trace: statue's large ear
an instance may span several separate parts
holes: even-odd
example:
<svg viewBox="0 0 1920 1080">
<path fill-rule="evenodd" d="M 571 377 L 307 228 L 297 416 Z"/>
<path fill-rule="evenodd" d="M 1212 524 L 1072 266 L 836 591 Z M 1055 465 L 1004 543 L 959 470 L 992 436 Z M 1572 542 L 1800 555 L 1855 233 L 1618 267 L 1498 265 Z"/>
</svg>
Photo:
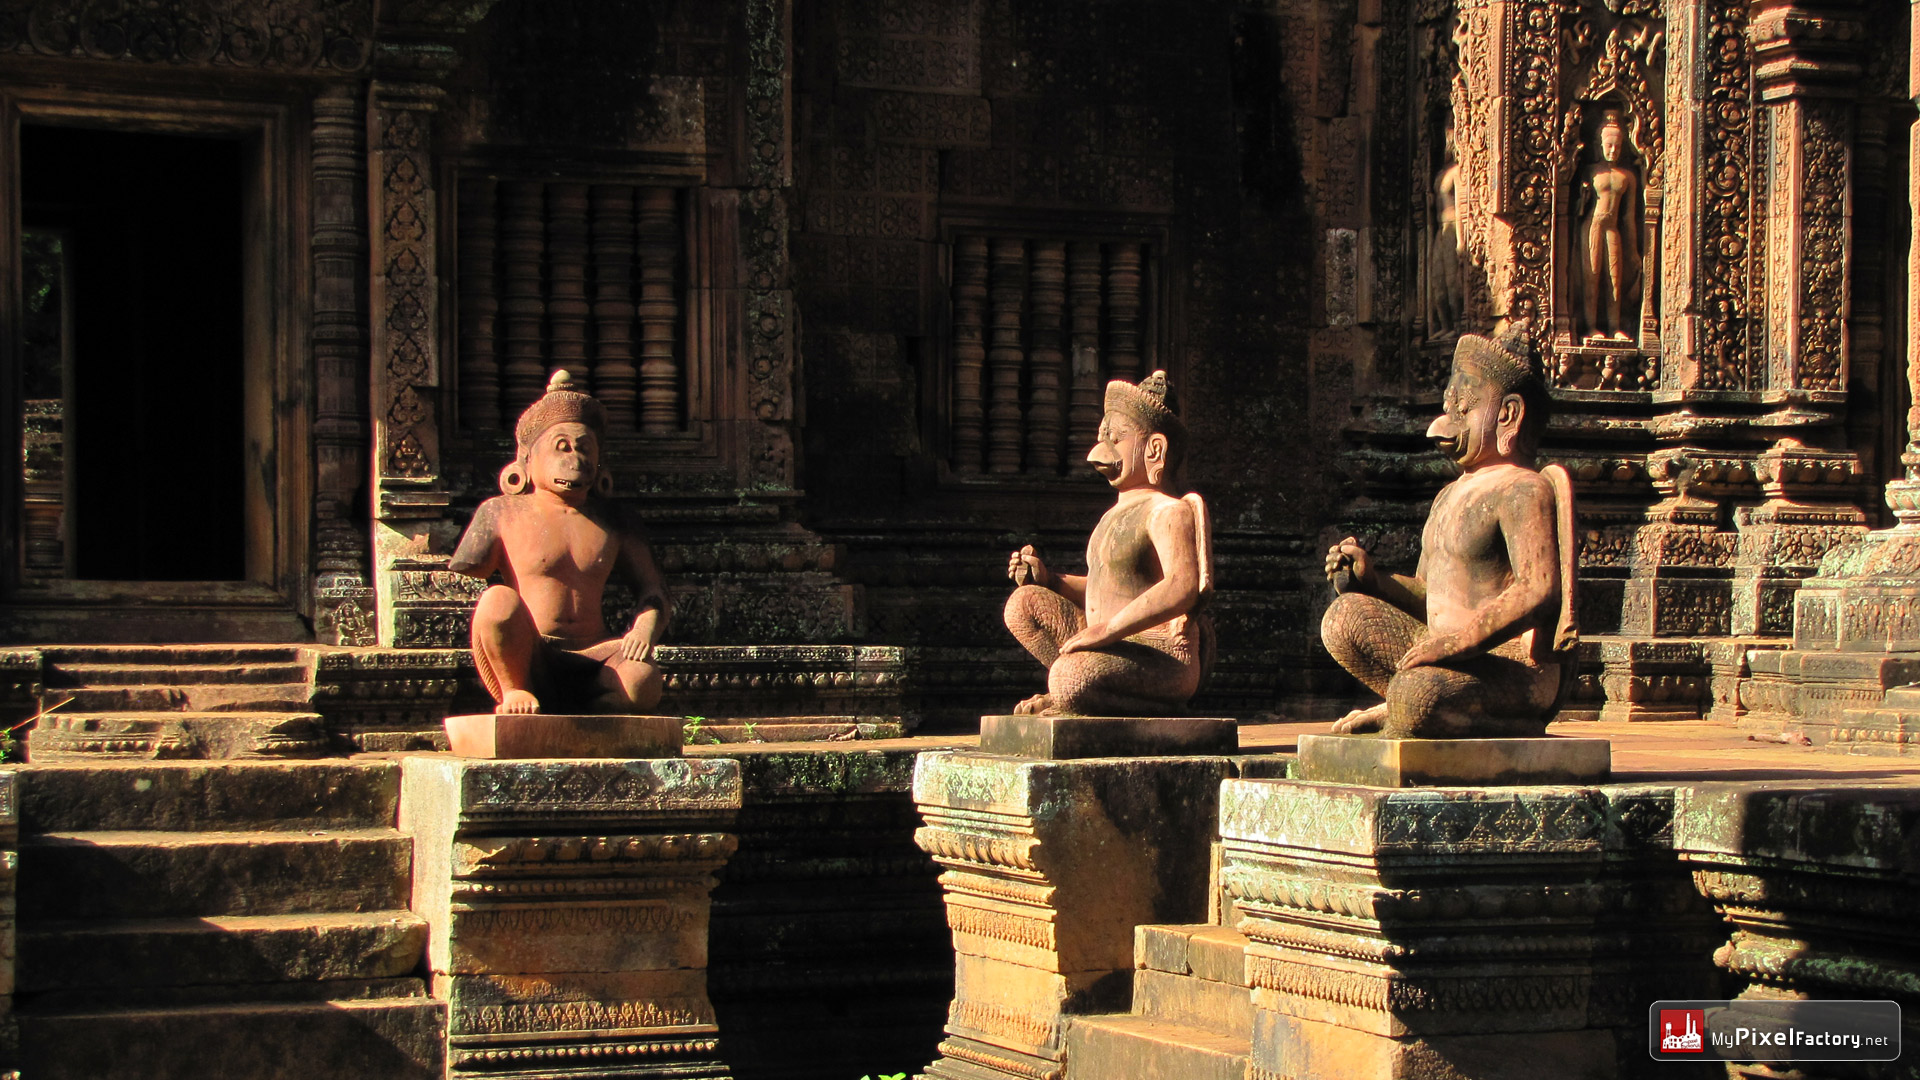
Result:
<svg viewBox="0 0 1920 1080">
<path fill-rule="evenodd" d="M 1524 416 L 1525 406 L 1524 400 L 1518 394 L 1507 394 L 1502 399 L 1498 413 L 1496 439 L 1498 452 L 1503 456 L 1512 454 L 1516 448 Z"/>
<path fill-rule="evenodd" d="M 1170 447 L 1170 443 L 1166 434 L 1155 432 L 1147 435 L 1145 449 L 1145 458 L 1147 465 L 1147 479 L 1150 484 L 1159 485 L 1164 475 Z"/>
<path fill-rule="evenodd" d="M 517 459 L 501 470 L 498 479 L 498 485 L 503 494 L 512 495 L 524 494 L 530 488 L 530 476 L 523 462 Z"/>
</svg>

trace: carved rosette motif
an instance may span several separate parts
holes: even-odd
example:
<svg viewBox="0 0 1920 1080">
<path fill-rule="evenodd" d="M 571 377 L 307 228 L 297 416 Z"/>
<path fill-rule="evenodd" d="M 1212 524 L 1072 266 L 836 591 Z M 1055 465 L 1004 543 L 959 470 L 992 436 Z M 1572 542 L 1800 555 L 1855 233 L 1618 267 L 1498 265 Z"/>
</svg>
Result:
<svg viewBox="0 0 1920 1080">
<path fill-rule="evenodd" d="M 1495 6 L 1507 8 L 1503 33 L 1507 36 L 1509 127 L 1502 135 L 1505 152 L 1497 206 L 1510 227 L 1511 269 L 1502 313 L 1510 317 L 1532 316 L 1536 332 L 1544 332 L 1553 310 L 1552 285 L 1553 222 L 1558 188 L 1557 159 L 1561 137 L 1557 90 L 1560 80 L 1559 4 L 1543 0 L 1510 0 Z"/>
<path fill-rule="evenodd" d="M 786 489 L 794 486 L 796 462 L 791 425 L 793 418 L 793 300 L 787 243 L 792 185 L 790 142 L 791 9 L 787 0 L 747 0 L 746 9 L 748 68 L 745 91 L 746 187 L 739 202 L 741 241 L 749 287 L 745 295 L 750 415 L 760 421 L 749 443 L 744 481 L 765 489 Z"/>
</svg>

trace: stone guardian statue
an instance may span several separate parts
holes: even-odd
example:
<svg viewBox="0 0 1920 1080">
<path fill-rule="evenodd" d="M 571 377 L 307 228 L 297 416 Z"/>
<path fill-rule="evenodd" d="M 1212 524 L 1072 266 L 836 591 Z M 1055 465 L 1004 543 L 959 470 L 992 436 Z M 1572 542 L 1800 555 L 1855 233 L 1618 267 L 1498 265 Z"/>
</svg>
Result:
<svg viewBox="0 0 1920 1080">
<path fill-rule="evenodd" d="M 612 483 L 598 462 L 606 425 L 605 410 L 594 397 L 574 389 L 565 370 L 555 371 L 545 395 L 528 407 L 515 426 L 517 457 L 500 474 L 501 495 L 482 502 L 451 559 L 450 570 L 484 580 L 500 576 L 480 597 L 473 618 L 471 640 L 476 666 L 500 713 L 644 713 L 659 701 L 663 680 L 652 654 L 665 628 L 669 609 L 662 580 L 639 525 L 608 498 Z M 629 580 L 639 594 L 639 610 L 630 629 L 619 636 L 608 630 L 601 611 L 605 586 L 616 571 Z"/>
<path fill-rule="evenodd" d="M 1005 624 L 1022 645 L 1048 669 L 1048 691 L 1019 703 L 1015 713 L 1028 715 L 1179 716 L 1197 690 L 1211 662 L 1211 624 L 1200 611 L 1212 588 L 1210 529 L 1205 504 L 1197 494 L 1176 497 L 1170 489 L 1186 447 L 1187 429 L 1171 407 L 1165 372 L 1155 371 L 1138 385 L 1121 380 L 1109 382 L 1096 444 L 1086 458 L 1117 492 L 1116 504 L 1100 520 L 1087 545 L 1087 575 L 1054 574 L 1029 544 L 1009 557 L 1009 575 L 1017 586 L 1004 608 Z"/>
<path fill-rule="evenodd" d="M 1324 615 L 1321 630 L 1325 647 L 1350 673 L 1385 699 L 1381 705 L 1352 712 L 1334 726 L 1335 732 L 1379 732 L 1391 738 L 1529 737 L 1541 735 L 1561 702 L 1573 670 L 1576 552 L 1571 478 L 1562 466 L 1535 467 L 1534 455 L 1551 403 L 1544 382 L 1529 364 L 1523 337 L 1494 340 L 1467 334 L 1458 341 L 1442 413 L 1426 432 L 1459 466 L 1462 474 L 1438 493 L 1424 528 L 1419 565 L 1413 576 L 1383 573 L 1352 536 L 1330 547 L 1325 567 L 1339 594 Z"/>
</svg>

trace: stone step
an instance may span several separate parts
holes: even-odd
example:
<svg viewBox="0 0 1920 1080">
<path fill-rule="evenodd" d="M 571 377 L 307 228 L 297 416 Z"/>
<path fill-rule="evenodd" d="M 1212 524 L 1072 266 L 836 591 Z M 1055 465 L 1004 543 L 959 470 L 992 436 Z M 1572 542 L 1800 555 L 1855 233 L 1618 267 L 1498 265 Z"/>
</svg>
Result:
<svg viewBox="0 0 1920 1080">
<path fill-rule="evenodd" d="M 16 995 L 14 1007 L 43 1014 L 177 1008 L 212 1005 L 239 1005 L 428 997 L 424 978 L 416 974 L 390 978 L 155 986 L 87 987 Z"/>
<path fill-rule="evenodd" d="M 49 645 L 37 649 L 49 667 L 79 664 L 128 665 L 224 665 L 290 663 L 304 661 L 310 648 L 296 644 L 280 645 L 209 644 L 135 645 Z"/>
<path fill-rule="evenodd" d="M 255 915 L 324 911 L 367 912 L 405 908 L 410 895 L 411 839 L 391 828 L 307 832 L 213 832 L 115 831 L 47 833 L 23 839 L 20 851 L 19 915 L 23 932 L 37 920 Z"/>
<path fill-rule="evenodd" d="M 1137 926 L 1135 938 L 1135 967 L 1182 975 L 1190 975 L 1207 981 L 1247 987 L 1244 952 L 1248 942 L 1244 935 L 1232 929 L 1213 924 L 1158 924 Z"/>
<path fill-rule="evenodd" d="M 43 715 L 28 735 L 31 760 L 37 762 L 114 757 L 162 759 L 223 759 L 247 757 L 303 757 L 326 753 L 330 745 L 321 715 L 298 706 L 296 711 L 266 712 L 175 712 L 161 711 L 88 713 L 64 711 Z"/>
<path fill-rule="evenodd" d="M 1203 1030 L 1219 1035 L 1244 1040 L 1250 1039 L 1253 1025 L 1252 995 L 1248 988 L 1200 978 L 1142 969 L 1134 972 L 1132 1013 L 1145 1018 Z"/>
<path fill-rule="evenodd" d="M 19 769 L 17 784 L 22 834 L 141 830 L 287 830 L 392 828 L 398 823 L 399 767 L 396 761 L 335 761 L 232 762 L 104 762 L 33 764 Z"/>
<path fill-rule="evenodd" d="M 1077 1080 L 1247 1080 L 1250 1051 L 1250 1041 L 1196 1028 L 1140 1016 L 1126 1014 L 1075 1018 L 1065 1036 L 1069 1078 Z"/>
<path fill-rule="evenodd" d="M 408 910 L 204 918 L 38 922 L 19 931 L 16 985 L 20 994 L 100 988 L 113 992 L 138 988 L 301 981 L 394 979 L 410 974 L 423 959 L 427 934 L 426 922 Z"/>
<path fill-rule="evenodd" d="M 255 684 L 196 684 L 181 686 L 153 684 L 78 687 L 48 691 L 44 698 L 45 709 L 56 715 L 63 713 L 243 712 L 306 711 L 312 694 L 308 681 Z"/>
<path fill-rule="evenodd" d="M 22 1075 L 38 1080 L 207 1080 L 213 1078 L 295 1080 L 438 1080 L 442 1075 L 446 1004 L 421 998 L 229 1005 L 48 1014 L 20 1012 Z"/>
<path fill-rule="evenodd" d="M 51 664 L 42 681 L 55 700 L 71 688 L 133 685 L 270 684 L 306 683 L 310 672 L 309 664 L 296 660 L 292 662 L 228 664 L 174 664 L 158 665 L 103 663 Z"/>
</svg>

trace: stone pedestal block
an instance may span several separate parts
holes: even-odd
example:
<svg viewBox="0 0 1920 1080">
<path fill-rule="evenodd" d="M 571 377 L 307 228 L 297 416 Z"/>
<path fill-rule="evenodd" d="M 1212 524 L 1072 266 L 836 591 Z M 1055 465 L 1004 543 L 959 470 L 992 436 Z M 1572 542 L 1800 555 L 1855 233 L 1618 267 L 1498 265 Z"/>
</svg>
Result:
<svg viewBox="0 0 1920 1080">
<path fill-rule="evenodd" d="M 1634 1037 L 1644 1041 L 1645 995 L 1662 985 L 1700 985 L 1712 973 L 1683 959 L 1704 956 L 1711 929 L 1665 841 L 1672 824 L 1672 792 L 1659 789 L 1571 787 L 1411 790 L 1294 781 L 1230 780 L 1221 789 L 1222 882 L 1245 919 L 1247 973 L 1256 1012 L 1250 1076 L 1376 1076 L 1426 1080 L 1502 1080 L 1524 1076 L 1613 1077 Z"/>
<path fill-rule="evenodd" d="M 1431 786 L 1499 786 L 1551 784 L 1604 783 L 1610 775 L 1610 744 L 1609 740 L 1556 737 L 1465 739 L 1390 739 L 1364 735 L 1308 734 L 1300 736 L 1298 776 L 1302 780 L 1396 788 Z"/>
<path fill-rule="evenodd" d="M 1238 752 L 1237 722 L 1229 718 L 1161 717 L 1154 718 L 1122 717 L 988 715 L 981 718 L 980 750 L 985 753 L 1036 759 L 1066 759 L 1207 754 L 1224 755 Z"/>
<path fill-rule="evenodd" d="M 1069 1016 L 1125 1011 L 1130 994 L 1135 926 L 1200 921 L 1206 913 L 1209 852 L 1221 780 L 1231 773 L 1224 757 L 1105 759 L 1041 762 L 969 752 L 924 753 L 917 763 L 913 794 L 926 822 L 915 841 L 945 868 L 941 878 L 956 957 L 956 981 L 940 1056 L 924 1074 L 940 1080 L 1059 1079 Z"/>
<path fill-rule="evenodd" d="M 544 758 L 619 759 L 678 757 L 683 743 L 683 720 L 673 716 L 508 714 L 450 715 L 445 722 L 449 746 L 456 756 L 491 759 L 540 759 Z"/>
<path fill-rule="evenodd" d="M 721 759 L 487 761 L 420 756 L 403 762 L 400 825 L 415 837 L 413 908 L 430 926 L 428 956 L 436 996 L 449 1001 L 448 1075 L 526 1078 L 725 1077 L 706 981 L 709 890 L 737 841 L 729 830 L 742 802 L 739 763 Z"/>
</svg>

